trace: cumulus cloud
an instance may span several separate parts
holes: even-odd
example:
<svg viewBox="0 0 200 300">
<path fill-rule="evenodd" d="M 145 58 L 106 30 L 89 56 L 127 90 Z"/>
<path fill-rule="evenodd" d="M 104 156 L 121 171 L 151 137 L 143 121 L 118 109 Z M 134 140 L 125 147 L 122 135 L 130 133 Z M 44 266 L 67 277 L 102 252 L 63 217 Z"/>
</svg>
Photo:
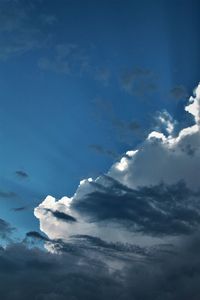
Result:
<svg viewBox="0 0 200 300">
<path fill-rule="evenodd" d="M 164 132 L 155 131 L 150 133 L 142 145 L 137 149 L 127 151 L 120 161 L 113 164 L 108 173 L 95 179 L 89 178 L 81 181 L 73 197 L 64 197 L 58 200 L 50 195 L 33 211 L 40 222 L 40 228 L 46 235 L 36 231 L 28 231 L 25 238 L 21 243 L 8 242 L 6 246 L 0 248 L 0 292 L 2 299 L 9 300 L 37 299 L 42 300 L 49 299 L 58 300 L 69 299 L 73 300 L 86 299 L 98 300 L 114 298 L 121 300 L 168 300 L 189 299 L 198 300 L 200 291 L 199 285 L 200 275 L 200 242 L 199 238 L 200 206 L 199 202 L 200 190 L 198 180 L 190 178 L 191 174 L 199 175 L 199 133 L 200 88 L 198 87 L 185 110 L 194 116 L 194 125 L 183 129 L 175 136 L 169 124 L 175 124 L 169 116 L 161 123 L 166 127 Z M 13 228 L 5 221 L 0 219 L 0 232 L 5 236 L 10 236 Z M 186 148 L 187 144 L 196 150 L 192 153 Z M 44 242 L 45 250 L 40 246 Z"/>
<path fill-rule="evenodd" d="M 189 103 L 184 110 L 194 116 L 194 125 L 182 129 L 175 137 L 174 130 L 176 123 L 166 111 L 159 115 L 159 119 L 163 127 L 163 132 L 152 131 L 138 149 L 128 151 L 119 161 L 113 164 L 108 173 L 95 179 L 90 178 L 81 181 L 76 193 L 71 197 L 64 197 L 58 201 L 50 195 L 33 211 L 40 222 L 40 228 L 49 238 L 54 239 L 60 238 L 66 241 L 72 235 L 78 234 L 95 236 L 110 242 L 129 242 L 134 239 L 141 242 L 147 241 L 146 235 L 152 236 L 151 243 L 154 243 L 154 238 L 164 236 L 174 236 L 190 234 L 199 228 L 200 216 L 200 209 L 198 201 L 200 190 L 199 178 L 200 162 L 200 129 L 199 125 L 200 115 L 200 84 L 194 92 L 194 96 L 189 98 Z M 61 218 L 57 217 L 59 211 Z"/>
<path fill-rule="evenodd" d="M 130 159 L 124 158 L 118 163 L 112 166 L 108 174 L 112 177 L 131 188 L 136 188 L 139 186 L 146 186 L 159 184 L 160 182 L 164 182 L 168 184 L 174 184 L 180 180 L 184 180 L 187 186 L 192 189 L 199 189 L 199 180 L 198 180 L 200 165 L 200 149 L 199 151 L 200 143 L 199 116 L 200 106 L 200 87 L 199 85 L 195 92 L 195 96 L 189 98 L 189 103 L 185 108 L 186 112 L 192 113 L 195 122 L 193 126 L 182 129 L 174 138 L 168 128 L 168 135 L 161 132 L 154 131 L 150 133 L 137 153 L 133 155 Z M 184 151 L 188 146 L 195 149 L 195 155 L 189 155 L 188 151 Z M 166 126 L 170 126 L 167 122 Z"/>
</svg>

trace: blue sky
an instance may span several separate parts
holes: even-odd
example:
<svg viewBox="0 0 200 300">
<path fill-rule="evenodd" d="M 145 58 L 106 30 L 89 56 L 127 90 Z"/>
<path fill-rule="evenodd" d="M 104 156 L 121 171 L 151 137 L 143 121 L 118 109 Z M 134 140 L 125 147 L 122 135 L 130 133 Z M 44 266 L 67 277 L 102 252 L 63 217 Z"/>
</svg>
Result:
<svg viewBox="0 0 200 300">
<path fill-rule="evenodd" d="M 1 92 L 0 111 L 0 127 L 1 145 L 0 150 L 1 168 L 0 172 L 1 204 L 1 216 L 23 230 L 36 229 L 38 225 L 32 214 L 33 209 L 48 193 L 58 197 L 65 194 L 72 195 L 81 179 L 98 175 L 107 171 L 111 164 L 115 161 L 126 151 L 136 147 L 157 124 L 154 117 L 157 111 L 168 110 L 179 122 L 180 128 L 191 121 L 182 110 L 184 104 L 199 80 L 199 71 L 200 45 L 199 41 L 200 25 L 198 14 L 200 7 L 199 1 L 77 1 L 56 1 L 2 1 L 0 5 L 1 9 L 1 28 L 0 37 L 2 46 L 0 50 L 0 88 Z M 16 212 L 11 209 L 25 206 L 27 209 Z M 24 171 L 28 176 L 21 176 L 15 171 Z"/>
<path fill-rule="evenodd" d="M 0 299 L 5 300 L 106 300 L 110 299 L 127 300 L 198 300 L 200 292 L 200 204 L 200 68 L 200 0 L 0 0 L 0 233 Z"/>
</svg>

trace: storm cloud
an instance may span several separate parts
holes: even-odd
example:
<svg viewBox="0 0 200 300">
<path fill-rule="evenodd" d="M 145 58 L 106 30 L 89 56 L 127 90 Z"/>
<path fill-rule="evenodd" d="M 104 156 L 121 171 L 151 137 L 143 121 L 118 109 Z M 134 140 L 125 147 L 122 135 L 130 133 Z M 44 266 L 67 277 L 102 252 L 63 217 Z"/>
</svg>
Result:
<svg viewBox="0 0 200 300">
<path fill-rule="evenodd" d="M 153 250 L 153 255 L 146 257 L 144 255 L 142 260 L 136 259 L 129 260 L 119 269 L 112 266 L 109 267 L 98 255 L 93 256 L 91 251 L 88 246 L 88 256 L 81 252 L 63 252 L 59 255 L 46 252 L 36 247 L 30 248 L 23 243 L 12 244 L 0 250 L 0 276 L 1 280 L 0 291 L 2 298 L 6 300 L 41 299 L 88 299 L 100 300 L 115 297 L 120 300 L 138 300 L 142 299 L 155 300 L 172 300 L 181 299 L 185 300 L 190 299 L 197 300 L 200 291 L 199 287 L 200 271 L 200 261 L 199 257 L 200 243 L 198 236 L 193 236 L 182 241 L 180 245 L 166 251 L 161 248 Z M 107 247 L 107 245 L 97 240 L 96 244 Z M 122 248 L 121 252 L 125 255 Z"/>
</svg>

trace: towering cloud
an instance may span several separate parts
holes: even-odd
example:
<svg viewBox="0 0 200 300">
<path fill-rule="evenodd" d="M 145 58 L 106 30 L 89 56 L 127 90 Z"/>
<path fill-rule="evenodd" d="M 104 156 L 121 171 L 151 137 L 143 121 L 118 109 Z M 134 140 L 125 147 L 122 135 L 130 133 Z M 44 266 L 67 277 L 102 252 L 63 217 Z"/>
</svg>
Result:
<svg viewBox="0 0 200 300">
<path fill-rule="evenodd" d="M 200 173 L 200 84 L 194 92 L 194 96 L 190 98 L 185 110 L 194 117 L 194 123 L 191 127 L 183 128 L 177 135 L 173 135 L 175 123 L 167 112 L 159 116 L 162 125 L 166 127 L 164 132 L 152 131 L 138 149 L 127 151 L 120 161 L 113 164 L 108 173 L 95 179 L 90 178 L 81 181 L 79 186 L 73 197 L 64 197 L 58 201 L 49 195 L 33 212 L 40 222 L 40 228 L 51 239 L 60 239 L 67 240 L 70 236 L 80 234 L 96 236 L 105 240 L 115 242 L 129 242 L 135 240 L 149 241 L 145 236 L 151 236 L 150 244 L 157 240 L 162 241 L 161 237 L 177 236 L 190 233 L 197 229 L 200 223 L 200 208 L 198 199 L 200 191 L 199 177 Z"/>
</svg>

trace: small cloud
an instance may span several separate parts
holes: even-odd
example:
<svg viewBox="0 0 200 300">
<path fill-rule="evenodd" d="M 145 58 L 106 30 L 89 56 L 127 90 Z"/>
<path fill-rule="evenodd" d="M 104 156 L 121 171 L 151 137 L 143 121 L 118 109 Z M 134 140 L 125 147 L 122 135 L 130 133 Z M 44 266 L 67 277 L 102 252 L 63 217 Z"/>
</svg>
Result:
<svg viewBox="0 0 200 300">
<path fill-rule="evenodd" d="M 15 228 L 11 227 L 11 225 L 9 223 L 4 220 L 0 218 L 0 238 L 7 240 L 11 238 L 10 237 Z"/>
<path fill-rule="evenodd" d="M 179 100 L 184 99 L 188 97 L 188 93 L 186 89 L 183 85 L 180 85 L 173 87 L 170 91 L 171 98 L 172 96 L 175 100 Z"/>
<path fill-rule="evenodd" d="M 0 198 L 12 198 L 17 196 L 17 194 L 15 192 L 9 191 L 0 190 Z"/>
<path fill-rule="evenodd" d="M 27 232 L 26 235 L 27 238 L 31 238 L 44 241 L 49 241 L 49 239 L 43 235 L 36 231 L 29 231 L 31 232 Z"/>
<path fill-rule="evenodd" d="M 141 128 L 140 124 L 136 121 L 133 121 L 127 124 L 128 129 L 132 131 L 136 131 L 140 129 Z"/>
<path fill-rule="evenodd" d="M 96 152 L 96 153 L 110 156 L 114 158 L 118 157 L 118 154 L 114 151 L 103 148 L 101 145 L 97 144 L 91 144 L 89 147 Z"/>
<path fill-rule="evenodd" d="M 133 134 L 135 138 L 140 139 L 144 137 L 144 131 L 140 124 L 135 120 L 130 121 L 126 121 L 122 120 L 115 116 L 115 117 L 111 119 L 111 123 L 113 127 L 116 131 L 117 137 L 120 141 L 128 144 L 132 144 L 133 138 Z"/>
<path fill-rule="evenodd" d="M 24 206 L 20 207 L 12 208 L 13 211 L 18 212 L 23 211 L 27 209 L 27 206 Z"/>
<path fill-rule="evenodd" d="M 175 127 L 177 123 L 177 121 L 173 119 L 171 115 L 165 110 L 161 111 L 163 112 L 158 112 L 155 118 L 157 124 L 156 129 L 157 131 L 161 131 L 167 134 L 168 135 L 173 135 Z"/>
<path fill-rule="evenodd" d="M 59 44 L 54 47 L 54 52 L 52 56 L 50 57 L 43 57 L 39 60 L 38 65 L 41 69 L 45 71 L 49 71 L 57 73 L 69 75 L 74 74 L 79 74 L 79 75 L 84 71 L 86 71 L 89 65 L 89 59 L 85 52 L 82 48 L 75 44 L 69 44 L 71 43 L 67 44 Z"/>
<path fill-rule="evenodd" d="M 18 170 L 15 172 L 18 177 L 23 178 L 28 178 L 29 176 L 26 172 L 21 170 Z"/>
<path fill-rule="evenodd" d="M 51 213 L 54 217 L 62 221 L 69 222 L 69 223 L 73 222 L 77 222 L 76 218 L 75 218 L 72 216 L 63 212 L 57 211 L 58 210 L 54 211 L 50 210 L 52 209 L 47 209 L 46 211 Z"/>
<path fill-rule="evenodd" d="M 132 95 L 141 96 L 146 96 L 151 93 L 155 91 L 157 88 L 153 74 L 150 70 L 141 68 L 132 68 L 134 69 L 124 71 L 121 77 L 121 81 L 122 87 L 126 92 Z"/>
</svg>

